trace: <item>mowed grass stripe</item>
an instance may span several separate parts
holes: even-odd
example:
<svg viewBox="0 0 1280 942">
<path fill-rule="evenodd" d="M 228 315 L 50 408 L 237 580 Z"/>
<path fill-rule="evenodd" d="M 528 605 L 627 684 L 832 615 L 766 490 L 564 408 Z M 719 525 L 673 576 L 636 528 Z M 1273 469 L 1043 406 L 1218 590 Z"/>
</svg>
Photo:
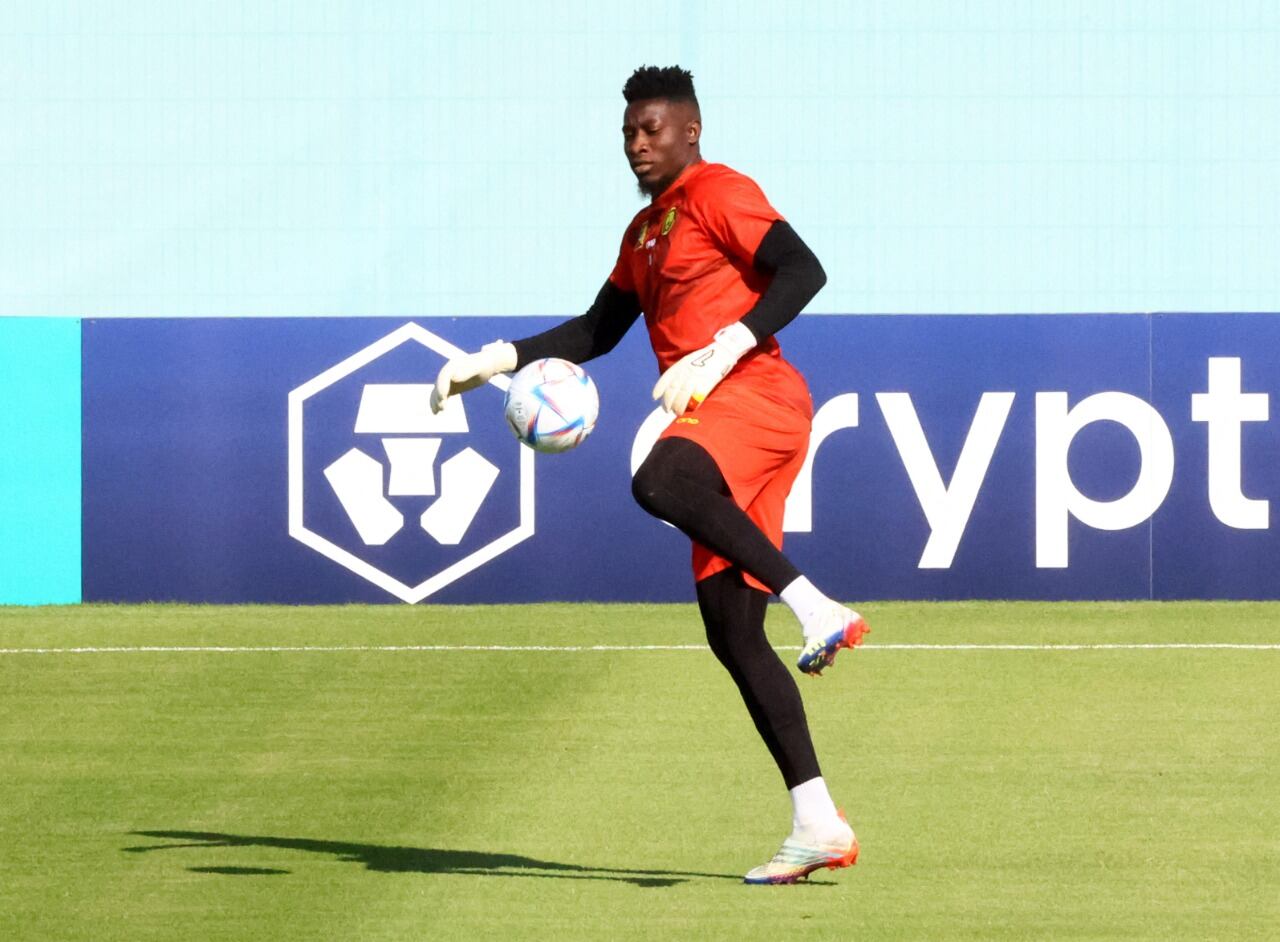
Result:
<svg viewBox="0 0 1280 942">
<path fill-rule="evenodd" d="M 696 606 L 678 604 L 629 605 L 548 603 L 532 605 L 458 606 L 454 605 L 292 606 L 89 605 L 30 608 L 0 607 L 0 648 L 46 648 L 146 646 L 192 647 L 466 645 L 470 646 L 659 645 L 701 646 L 703 639 Z M 857 605 L 873 626 L 867 644 L 1049 644 L 1280 643 L 1280 602 L 1062 602 L 876 602 Z M 799 644 L 797 623 L 784 606 L 774 604 L 769 611 L 769 631 L 776 646 Z"/>
<path fill-rule="evenodd" d="M 0 655 L 157 654 L 364 653 L 591 653 L 704 652 L 708 650 L 706 645 L 459 645 L 246 646 L 132 646 L 45 648 L 0 648 Z M 863 643 L 858 649 L 863 651 L 1014 652 L 1147 651 L 1211 651 L 1218 650 L 1271 651 L 1280 650 L 1279 644 L 1172 642 L 1168 643 L 1032 644 L 885 644 Z M 801 651 L 801 645 L 774 645 L 778 652 Z"/>
<path fill-rule="evenodd" d="M 12 803 L 5 821 L 10 863 L 29 875 L 6 938 L 172 938 L 177 924 L 183 938 L 420 938 L 434 916 L 423 910 L 419 867 L 447 876 L 459 860 L 484 850 L 485 821 L 510 808 L 517 823 L 527 820 L 516 799 L 527 769 L 546 750 L 545 735 L 576 704 L 588 710 L 596 672 L 570 662 L 531 673 L 513 660 L 482 673 L 424 670 L 420 662 L 352 662 L 273 657 L 245 660 L 183 657 L 149 659 L 144 671 L 121 659 L 94 660 L 90 671 L 30 670 L 17 682 L 26 702 L 12 705 L 29 717 L 7 770 L 5 790 L 30 798 L 24 807 Z M 162 851 L 125 851 L 176 842 L 135 833 L 142 831 L 219 835 L 209 847 Z M 191 870 L 200 867 L 290 871 L 283 885 L 269 886 L 260 878 Z M 266 838 L 235 847 L 234 838 Z M 211 843 L 187 836 L 176 843 Z M 275 893 L 294 901 L 279 907 Z"/>
</svg>

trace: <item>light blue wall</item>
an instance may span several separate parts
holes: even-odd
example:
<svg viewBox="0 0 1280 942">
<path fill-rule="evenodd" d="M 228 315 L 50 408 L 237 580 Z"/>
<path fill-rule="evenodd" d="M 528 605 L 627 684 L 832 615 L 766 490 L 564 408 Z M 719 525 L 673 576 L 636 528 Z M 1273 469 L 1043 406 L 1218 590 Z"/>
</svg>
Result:
<svg viewBox="0 0 1280 942">
<path fill-rule="evenodd" d="M 680 62 L 695 71 L 705 113 L 705 154 L 751 173 L 818 251 L 832 279 L 812 308 L 824 312 L 997 311 L 1280 310 L 1280 4 L 1264 0 L 916 0 L 710 3 L 695 0 L 429 3 L 356 0 L 11 0 L 0 11 L 0 314 L 61 316 L 571 314 L 583 309 L 610 268 L 623 225 L 639 206 L 620 152 L 621 84 L 635 64 Z"/>
<path fill-rule="evenodd" d="M 81 322 L 73 319 L 0 318 L 0 594 L 0 604 L 79 603 L 81 596 Z"/>
</svg>

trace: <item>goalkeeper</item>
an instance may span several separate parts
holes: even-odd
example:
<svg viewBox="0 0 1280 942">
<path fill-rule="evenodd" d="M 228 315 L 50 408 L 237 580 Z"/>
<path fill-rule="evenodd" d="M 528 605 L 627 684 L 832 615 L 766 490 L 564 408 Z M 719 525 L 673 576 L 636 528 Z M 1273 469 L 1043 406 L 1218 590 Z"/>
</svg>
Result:
<svg viewBox="0 0 1280 942">
<path fill-rule="evenodd" d="M 538 335 L 511 343 L 498 342 L 444 364 L 433 392 L 432 407 L 438 412 L 448 398 L 542 357 L 557 357 L 581 363 L 611 351 L 642 313 L 662 372 L 652 394 L 675 416 L 633 478 L 633 496 L 648 511 L 691 537 L 697 598 L 711 649 L 736 682 L 755 725 L 779 768 L 793 803 L 792 832 L 772 860 L 746 874 L 748 883 L 792 883 L 821 867 L 849 866 L 857 859 L 857 839 L 830 797 L 818 764 L 796 682 L 767 641 L 763 626 L 769 593 L 777 593 L 800 620 L 805 643 L 797 665 L 803 673 L 818 674 L 868 630 L 859 615 L 823 595 L 781 552 L 784 502 L 806 456 L 813 407 L 804 379 L 781 355 L 774 335 L 797 315 L 827 280 L 818 260 L 751 179 L 722 165 L 702 161 L 699 148 L 701 119 L 690 73 L 678 67 L 641 67 L 625 83 L 624 150 L 641 192 L 651 200 L 626 229 L 616 266 L 586 313 Z"/>
</svg>

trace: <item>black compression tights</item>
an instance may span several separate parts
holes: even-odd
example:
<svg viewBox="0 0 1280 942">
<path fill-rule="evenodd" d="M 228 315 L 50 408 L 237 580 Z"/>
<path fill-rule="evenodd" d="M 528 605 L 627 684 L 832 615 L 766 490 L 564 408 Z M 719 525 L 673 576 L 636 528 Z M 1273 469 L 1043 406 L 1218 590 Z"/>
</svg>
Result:
<svg viewBox="0 0 1280 942">
<path fill-rule="evenodd" d="M 634 498 L 649 513 L 676 526 L 690 537 L 753 576 L 777 594 L 801 574 L 730 496 L 729 488 L 712 456 L 699 445 L 687 439 L 674 437 L 659 440 L 633 478 L 632 487 Z"/>
<path fill-rule="evenodd" d="M 778 766 L 788 789 L 820 775 L 800 695 L 793 677 L 768 642 L 764 629 L 767 593 L 744 584 L 740 570 L 746 570 L 777 591 L 800 575 L 733 500 L 715 461 L 703 448 L 685 438 L 660 439 L 633 479 L 633 494 L 644 508 L 732 562 L 737 568 L 724 570 L 697 583 L 697 596 L 710 648 L 734 680 L 757 729 Z"/>
<path fill-rule="evenodd" d="M 786 787 L 790 789 L 821 774 L 808 728 L 800 693 L 791 674 L 768 642 L 764 629 L 767 593 L 746 585 L 736 569 L 722 571 L 696 583 L 697 596 L 710 648 L 737 685 L 751 718 L 780 770 Z"/>
</svg>

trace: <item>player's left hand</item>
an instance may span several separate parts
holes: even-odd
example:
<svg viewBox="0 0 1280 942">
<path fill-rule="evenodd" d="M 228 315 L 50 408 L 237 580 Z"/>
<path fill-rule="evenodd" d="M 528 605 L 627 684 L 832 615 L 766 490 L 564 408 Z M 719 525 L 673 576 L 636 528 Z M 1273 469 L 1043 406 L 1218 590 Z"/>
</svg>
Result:
<svg viewBox="0 0 1280 942">
<path fill-rule="evenodd" d="M 758 341 L 749 329 L 739 321 L 717 332 L 712 343 L 683 357 L 664 372 L 653 389 L 652 398 L 661 399 L 664 410 L 677 415 L 683 413 L 692 404 L 696 408 L 728 373 L 743 355 L 757 345 Z"/>
</svg>

